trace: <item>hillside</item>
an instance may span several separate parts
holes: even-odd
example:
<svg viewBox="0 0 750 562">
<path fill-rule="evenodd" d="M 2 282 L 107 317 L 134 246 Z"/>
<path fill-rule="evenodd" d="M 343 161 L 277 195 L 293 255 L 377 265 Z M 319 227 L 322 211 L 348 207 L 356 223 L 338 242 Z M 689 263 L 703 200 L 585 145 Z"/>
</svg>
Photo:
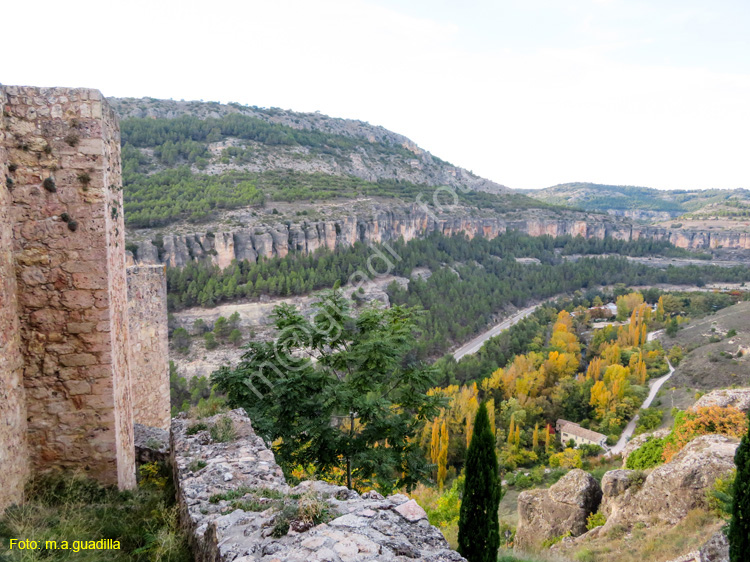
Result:
<svg viewBox="0 0 750 562">
<path fill-rule="evenodd" d="M 402 135 L 359 121 L 332 118 L 315 113 L 310 114 L 229 104 L 143 99 L 113 99 L 109 100 L 121 118 L 126 215 L 130 226 L 148 227 L 159 226 L 183 219 L 195 222 L 213 218 L 218 210 L 261 205 L 273 201 L 306 202 L 367 196 L 406 197 L 412 200 L 427 186 L 450 186 L 464 195 L 482 192 L 469 198 L 472 205 L 493 200 L 488 194 L 500 195 L 509 193 L 507 188 L 433 156 Z M 532 199 L 526 205 L 539 206 Z"/>
<path fill-rule="evenodd" d="M 553 204 L 566 205 L 589 211 L 606 212 L 639 220 L 658 221 L 668 221 L 687 214 L 686 218 L 701 217 L 720 217 L 731 220 L 746 221 L 750 215 L 750 191 L 745 189 L 727 190 L 687 190 L 667 191 L 644 187 L 607 185 L 582 182 L 555 185 L 549 188 L 527 192 L 532 197 Z"/>
<path fill-rule="evenodd" d="M 681 328 L 673 338 L 663 334 L 660 339 L 666 348 L 678 345 L 685 351 L 685 355 L 677 368 L 671 384 L 677 387 L 695 388 L 702 391 L 739 385 L 746 386 L 750 383 L 750 328 L 747 323 L 750 312 L 750 302 L 743 302 L 701 319 L 692 321 Z"/>
</svg>

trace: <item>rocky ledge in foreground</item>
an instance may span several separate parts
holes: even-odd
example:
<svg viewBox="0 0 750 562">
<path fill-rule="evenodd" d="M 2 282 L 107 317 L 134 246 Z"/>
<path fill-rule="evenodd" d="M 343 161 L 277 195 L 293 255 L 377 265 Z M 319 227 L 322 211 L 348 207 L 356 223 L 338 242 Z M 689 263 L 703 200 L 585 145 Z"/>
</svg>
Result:
<svg viewBox="0 0 750 562">
<path fill-rule="evenodd" d="M 175 418 L 172 423 L 172 457 L 182 524 L 187 528 L 197 562 L 306 561 L 324 561 L 339 562 L 420 560 L 433 562 L 464 561 L 462 557 L 451 549 L 439 530 L 428 523 L 424 510 L 414 501 L 400 494 L 385 498 L 373 490 L 361 495 L 344 487 L 313 481 L 306 481 L 293 488 L 287 485 L 272 453 L 255 433 L 249 419 L 241 409 L 202 420 L 191 420 L 185 417 Z"/>
<path fill-rule="evenodd" d="M 601 485 L 589 474 L 579 469 L 574 469 L 547 490 L 539 489 L 522 492 L 518 499 L 519 524 L 516 535 L 516 546 L 521 549 L 532 549 L 551 539 L 564 537 L 559 546 L 563 547 L 606 536 L 615 526 L 627 530 L 636 526 L 679 525 L 692 509 L 704 507 L 706 495 L 718 478 L 727 476 L 734 467 L 734 456 L 739 440 L 721 435 L 705 435 L 696 438 L 686 445 L 670 462 L 645 472 L 630 470 L 612 470 L 603 475 Z M 587 516 L 598 511 L 606 517 L 606 524 L 588 531 L 586 527 Z M 705 557 L 697 560 L 722 560 Z"/>
</svg>

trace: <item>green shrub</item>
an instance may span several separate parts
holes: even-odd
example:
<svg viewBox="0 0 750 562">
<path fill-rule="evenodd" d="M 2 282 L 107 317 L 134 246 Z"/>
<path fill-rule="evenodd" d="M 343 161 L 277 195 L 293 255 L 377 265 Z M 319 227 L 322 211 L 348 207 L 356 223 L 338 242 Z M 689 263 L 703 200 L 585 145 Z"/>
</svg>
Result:
<svg viewBox="0 0 750 562">
<path fill-rule="evenodd" d="M 189 436 L 194 435 L 201 431 L 204 431 L 209 429 L 208 425 L 204 422 L 198 422 L 193 424 L 187 428 L 186 433 Z"/>
<path fill-rule="evenodd" d="M 534 483 L 530 477 L 524 474 L 520 474 L 515 480 L 515 486 L 518 488 L 523 490 L 531 488 L 534 486 Z"/>
<path fill-rule="evenodd" d="M 213 332 L 207 332 L 204 336 L 205 349 L 212 350 L 219 346 L 217 342 Z"/>
<path fill-rule="evenodd" d="M 635 433 L 637 435 L 657 429 L 662 424 L 664 413 L 661 409 L 654 407 L 643 409 L 639 410 L 639 417 L 636 428 Z"/>
<path fill-rule="evenodd" d="M 198 459 L 194 459 L 188 466 L 188 469 L 192 472 L 197 472 L 206 467 L 207 463 L 203 460 Z"/>
<path fill-rule="evenodd" d="M 604 514 L 600 512 L 596 512 L 589 515 L 587 519 L 587 529 L 591 530 L 597 527 L 603 526 L 606 522 L 606 518 Z"/>
<path fill-rule="evenodd" d="M 628 456 L 626 463 L 626 468 L 634 470 L 644 470 L 652 468 L 663 463 L 663 456 L 665 441 L 663 438 L 658 438 L 648 437 L 646 442 Z"/>
<path fill-rule="evenodd" d="M 561 535 L 551 538 L 543 541 L 542 546 L 544 548 L 549 548 L 555 544 L 559 543 L 565 538 L 569 537 L 573 534 L 569 531 Z"/>
<path fill-rule="evenodd" d="M 719 517 L 726 518 L 730 516 L 732 511 L 734 482 L 736 477 L 736 468 L 725 478 L 717 478 L 714 484 L 706 493 L 706 499 L 708 507 Z"/>
<path fill-rule="evenodd" d="M 640 470 L 636 470 L 629 474 L 628 477 L 629 486 L 636 489 L 640 489 L 643 485 L 645 483 L 646 477 L 645 473 Z"/>
<path fill-rule="evenodd" d="M 580 447 L 581 452 L 584 457 L 594 457 L 599 455 L 604 452 L 603 448 L 597 445 L 589 444 L 585 444 Z"/>
</svg>

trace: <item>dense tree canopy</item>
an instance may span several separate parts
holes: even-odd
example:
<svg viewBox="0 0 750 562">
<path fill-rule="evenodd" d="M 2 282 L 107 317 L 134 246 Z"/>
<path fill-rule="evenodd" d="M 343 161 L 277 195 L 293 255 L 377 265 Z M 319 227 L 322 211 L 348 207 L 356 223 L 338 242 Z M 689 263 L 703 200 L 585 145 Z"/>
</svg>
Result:
<svg viewBox="0 0 750 562">
<path fill-rule="evenodd" d="M 252 342 L 236 369 L 222 368 L 211 377 L 234 407 L 245 407 L 258 433 L 275 444 L 277 459 L 286 471 L 312 466 L 321 475 L 360 488 L 375 485 L 384 490 L 403 487 L 410 488 L 429 477 L 430 467 L 414 437 L 425 422 L 436 415 L 441 398 L 427 395 L 427 391 L 434 383 L 434 371 L 422 365 L 412 353 L 415 338 L 414 312 L 398 305 L 387 309 L 369 307 L 352 316 L 347 301 L 337 289 L 316 303 L 317 315 L 310 321 L 291 305 L 276 306 L 274 316 L 278 337 L 274 342 Z"/>
</svg>

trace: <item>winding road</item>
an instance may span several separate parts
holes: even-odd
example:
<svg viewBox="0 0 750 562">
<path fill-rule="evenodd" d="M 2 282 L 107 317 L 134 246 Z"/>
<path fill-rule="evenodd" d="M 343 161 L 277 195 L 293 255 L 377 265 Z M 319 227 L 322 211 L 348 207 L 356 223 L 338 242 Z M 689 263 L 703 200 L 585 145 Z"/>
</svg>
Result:
<svg viewBox="0 0 750 562">
<path fill-rule="evenodd" d="M 523 309 L 514 315 L 489 329 L 462 346 L 453 353 L 454 358 L 458 361 L 464 356 L 476 353 L 488 339 L 495 336 L 508 329 L 533 313 L 542 304 L 538 304 Z M 661 377 L 650 381 L 649 385 L 650 391 L 640 408 L 644 409 L 649 407 L 664 384 L 673 374 L 675 370 L 667 358 L 667 363 L 669 367 L 669 372 Z M 616 445 L 607 451 L 606 455 L 610 456 L 620 454 L 634 433 L 639 416 L 637 414 L 627 425 Z M 648 333 L 648 341 L 653 341 L 662 330 Z"/>
<path fill-rule="evenodd" d="M 462 357 L 476 353 L 488 339 L 495 336 L 508 329 L 533 313 L 542 304 L 538 304 L 523 309 L 511 317 L 494 326 L 468 342 L 456 350 L 453 354 L 456 361 L 460 360 Z"/>
</svg>

